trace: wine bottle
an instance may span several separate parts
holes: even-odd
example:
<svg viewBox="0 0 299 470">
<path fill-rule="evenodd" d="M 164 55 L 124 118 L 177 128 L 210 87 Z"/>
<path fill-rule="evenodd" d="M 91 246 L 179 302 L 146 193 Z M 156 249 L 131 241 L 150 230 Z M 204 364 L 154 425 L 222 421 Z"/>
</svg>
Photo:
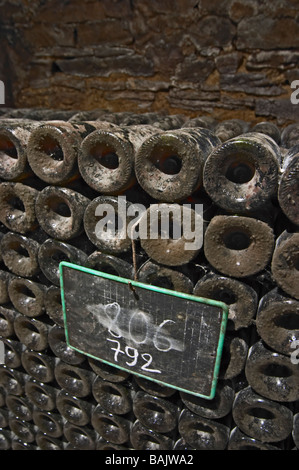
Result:
<svg viewBox="0 0 299 470">
<path fill-rule="evenodd" d="M 60 387 L 70 394 L 75 396 L 79 398 L 83 398 L 89 396 L 92 391 L 92 384 L 95 378 L 95 374 L 87 368 L 80 366 L 76 366 L 65 363 L 59 359 L 58 363 L 55 365 L 55 369 L 54 371 L 56 380 Z"/>
<path fill-rule="evenodd" d="M 133 411 L 136 418 L 142 424 L 153 431 L 161 433 L 168 433 L 174 430 L 177 426 L 179 415 L 181 408 L 179 404 L 168 399 L 153 396 L 142 391 L 138 391 L 134 397 L 133 402 Z"/>
<path fill-rule="evenodd" d="M 2 259 L 5 265 L 13 274 L 27 278 L 27 277 L 32 278 L 39 272 L 39 267 L 37 255 L 39 247 L 39 243 L 32 239 L 16 233 L 8 232 L 1 237 L 0 248 Z"/>
<path fill-rule="evenodd" d="M 289 149 L 294 146 L 298 144 L 299 134 L 299 127 L 298 123 L 288 124 L 282 131 L 281 136 L 281 144 L 283 148 Z"/>
<path fill-rule="evenodd" d="M 93 412 L 91 420 L 92 425 L 95 431 L 104 439 L 114 444 L 121 445 L 129 441 L 130 436 L 130 429 L 132 424 L 130 420 L 122 416 L 117 415 L 106 412 L 100 405 L 97 405 Z"/>
<path fill-rule="evenodd" d="M 205 418 L 213 419 L 217 419 L 222 418 L 230 413 L 234 399 L 235 395 L 233 386 L 231 381 L 227 380 L 218 380 L 217 385 L 215 397 L 211 400 L 207 401 L 206 399 L 189 394 L 185 392 L 179 392 L 184 405 L 193 413 L 194 413 Z"/>
<path fill-rule="evenodd" d="M 23 396 L 25 383 L 27 379 L 24 373 L 15 369 L 11 369 L 4 365 L 0 365 L 0 384 L 5 390 L 7 394 L 11 394 L 19 396 Z"/>
<path fill-rule="evenodd" d="M 15 277 L 9 282 L 8 287 L 8 292 L 11 302 L 16 310 L 24 315 L 28 317 L 39 317 L 44 314 L 45 311 L 44 304 L 45 286 L 32 280 L 24 278 L 19 277 Z"/>
<path fill-rule="evenodd" d="M 205 190 L 214 202 L 223 209 L 232 212 L 246 213 L 257 211 L 270 204 L 271 200 L 276 197 L 278 186 L 278 176 L 280 171 L 281 155 L 280 148 L 272 138 L 260 133 L 250 132 L 231 139 L 225 142 L 210 153 L 204 165 L 203 178 L 203 182 Z"/>
<path fill-rule="evenodd" d="M 94 429 L 93 429 L 88 426 L 79 426 L 69 422 L 64 423 L 64 435 L 68 442 L 68 443 L 65 449 L 68 450 L 95 450 L 96 446 L 97 434 Z"/>
<path fill-rule="evenodd" d="M 56 450 L 58 451 L 65 450 L 66 443 L 62 440 L 62 437 L 58 438 L 54 438 L 43 433 L 44 432 L 38 431 L 35 438 L 37 446 L 38 446 L 37 450 L 44 450 L 51 451 Z"/>
<path fill-rule="evenodd" d="M 283 160 L 282 169 L 281 167 L 282 173 L 279 181 L 278 196 L 279 206 L 290 221 L 297 226 L 299 225 L 299 185 L 298 181 L 299 177 L 299 145 L 296 145 L 287 152 Z"/>
<path fill-rule="evenodd" d="M 272 276 L 278 285 L 283 291 L 296 299 L 299 299 L 299 232 L 290 233 L 286 229 L 276 240 L 275 248 L 273 254 L 271 265 Z"/>
<path fill-rule="evenodd" d="M 125 371 L 126 370 L 119 369 L 91 357 L 88 357 L 88 362 L 91 368 L 95 373 L 97 375 L 103 379 L 107 381 L 115 383 L 119 383 L 127 380 L 130 376 L 129 372 Z"/>
<path fill-rule="evenodd" d="M 158 132 L 157 128 L 149 125 L 139 124 L 130 126 L 114 126 L 110 129 L 98 129 L 87 136 L 83 141 L 81 145 L 78 160 L 79 169 L 82 177 L 88 185 L 101 194 L 116 195 L 121 193 L 135 184 L 136 180 L 134 168 L 134 159 L 135 155 L 143 141 L 154 133 Z"/>
<path fill-rule="evenodd" d="M 202 173 L 204 162 L 213 149 L 221 142 L 212 132 L 207 129 L 201 128 L 186 128 L 160 132 L 146 139 L 137 152 L 135 159 L 135 171 L 137 179 L 140 185 L 151 197 L 160 202 L 177 202 L 182 200 L 194 193 L 202 184 Z"/>
<path fill-rule="evenodd" d="M 47 411 L 51 411 L 56 409 L 56 400 L 59 389 L 54 386 L 50 384 L 45 384 L 36 380 L 37 379 L 30 378 L 25 384 L 25 394 L 26 396 L 34 406 L 41 410 Z"/>
<path fill-rule="evenodd" d="M 0 178 L 1 178 L 7 181 L 21 181 L 27 177 L 32 173 L 27 160 L 27 145 L 31 133 L 39 124 L 28 119 L 1 119 L 0 124 L 0 153 L 1 157 L 0 172 Z"/>
<path fill-rule="evenodd" d="M 141 389 L 147 393 L 156 397 L 167 398 L 172 396 L 176 393 L 176 389 L 166 386 L 151 380 L 149 380 L 145 378 L 137 376 L 135 376 L 134 379 L 136 383 Z"/>
<path fill-rule="evenodd" d="M 11 429 L 4 428 L 6 429 L 0 428 L 0 450 L 10 450 L 11 448 L 12 434 L 10 430 Z"/>
<path fill-rule="evenodd" d="M 130 440 L 134 449 L 138 450 L 161 451 L 172 450 L 174 445 L 174 441 L 168 436 L 164 434 L 159 433 L 147 428 L 141 424 L 139 420 L 136 420 L 133 424 L 130 434 Z"/>
<path fill-rule="evenodd" d="M 5 408 L 0 408 L 0 429 L 5 428 L 9 426 L 9 416 L 13 415 L 12 414 L 10 411 Z"/>
<path fill-rule="evenodd" d="M 22 451 L 27 450 L 37 450 L 37 448 L 34 444 L 34 442 L 25 442 L 17 436 L 14 436 L 12 432 L 12 434 L 13 436 L 11 444 L 11 449 L 14 450 Z"/>
<path fill-rule="evenodd" d="M 94 381 L 92 385 L 92 391 L 93 395 L 96 400 L 105 411 L 109 413 L 119 415 L 123 415 L 128 413 L 132 410 L 134 391 L 129 385 L 125 386 L 127 385 L 107 381 L 98 376 Z"/>
<path fill-rule="evenodd" d="M 293 419 L 293 412 L 287 407 L 274 401 L 265 398 L 254 392 L 250 386 L 237 393 L 234 402 L 232 412 L 234 421 L 240 430 L 249 436 L 262 442 L 278 442 L 287 438 L 292 433 Z"/>
<path fill-rule="evenodd" d="M 245 373 L 249 384 L 255 392 L 268 399 L 280 402 L 292 402 L 299 399 L 299 390 L 298 386 L 299 374 L 299 370 L 297 365 L 292 363 L 290 357 L 273 351 L 266 347 L 260 339 L 250 347 L 245 367 Z"/>
<path fill-rule="evenodd" d="M 5 351 L 5 364 L 8 368 L 15 369 L 19 368 L 22 364 L 21 359 L 22 352 L 25 350 L 25 346 L 21 343 L 18 341 L 7 338 L 3 338 L 0 340 L 4 343 Z"/>
<path fill-rule="evenodd" d="M 9 308 L 2 306 L 0 306 L 0 336 L 4 338 L 13 338 L 15 337 L 14 326 L 14 321 L 18 313 L 8 305 Z"/>
<path fill-rule="evenodd" d="M 52 185 L 62 185 L 78 177 L 78 171 L 77 164 L 78 152 L 82 139 L 82 135 L 81 130 L 77 124 L 63 121 L 47 121 L 40 124 L 30 135 L 27 147 L 27 156 L 29 164 L 33 172 L 39 179 Z"/>
<path fill-rule="evenodd" d="M 245 434 L 236 426 L 231 432 L 229 439 L 229 444 L 228 442 L 227 450 L 238 450 L 238 451 L 242 450 L 246 451 L 257 450 L 280 450 L 280 448 L 270 444 L 262 442 Z"/>
<path fill-rule="evenodd" d="M 223 349 L 219 372 L 219 378 L 226 380 L 235 379 L 244 369 L 248 353 L 249 344 L 250 340 L 250 329 L 245 328 L 237 331 L 237 332 L 228 330 L 225 335 L 223 345 Z"/>
<path fill-rule="evenodd" d="M 64 327 L 64 322 L 62 304 L 61 295 L 61 291 L 59 287 L 51 285 L 46 289 L 44 300 L 45 309 L 47 314 L 52 321 L 59 326 Z"/>
<path fill-rule="evenodd" d="M 33 421 L 37 428 L 39 430 L 50 437 L 57 438 L 61 437 L 63 434 L 63 428 L 65 421 L 63 417 L 58 413 L 54 411 L 48 411 L 36 409 L 33 412 Z"/>
<path fill-rule="evenodd" d="M 194 288 L 193 294 L 200 297 L 212 299 L 226 303 L 229 307 L 227 329 L 234 330 L 238 330 L 241 328 L 245 328 L 251 325 L 252 321 L 255 316 L 258 302 L 258 296 L 256 291 L 250 286 L 238 280 L 218 274 L 212 271 L 211 271 L 199 279 Z"/>
<path fill-rule="evenodd" d="M 200 116 L 202 115 L 187 119 L 180 127 L 184 128 L 189 127 L 193 128 L 196 127 L 205 128 L 209 129 L 213 131 L 217 125 L 217 121 L 211 116 Z"/>
<path fill-rule="evenodd" d="M 256 320 L 256 327 L 259 335 L 270 348 L 280 353 L 287 355 L 291 355 L 293 351 L 292 346 L 293 341 L 299 341 L 299 301 L 282 294 L 277 287 L 263 296 L 259 303 Z"/>
<path fill-rule="evenodd" d="M 29 349 L 36 351 L 42 351 L 46 349 L 48 345 L 49 324 L 44 321 L 44 317 L 42 317 L 43 321 L 39 320 L 35 318 L 31 318 L 27 317 L 20 313 L 14 320 L 14 329 L 15 333 L 19 340 L 21 342 Z"/>
<path fill-rule="evenodd" d="M 128 224 L 134 219 L 135 213 L 129 216 L 129 212 L 133 207 L 131 203 L 125 199 L 119 199 L 118 197 L 105 195 L 97 197 L 90 202 L 85 210 L 84 219 L 84 227 L 86 234 L 89 239 L 101 252 L 114 255 L 127 252 L 131 249 L 132 244 L 131 235 L 128 231 Z"/>
<path fill-rule="evenodd" d="M 220 142 L 224 142 L 230 139 L 238 136 L 248 131 L 249 126 L 248 123 L 243 120 L 239 119 L 228 119 L 222 121 L 217 124 L 216 125 L 214 129 L 215 135 L 222 141 Z"/>
<path fill-rule="evenodd" d="M 292 434 L 293 440 L 295 444 L 297 449 L 299 449 L 299 413 L 296 413 L 293 417 L 293 427 Z"/>
<path fill-rule="evenodd" d="M 8 293 L 8 285 L 9 281 L 15 276 L 10 273 L 6 271 L 2 270 L 0 270 L 0 306 L 4 305 L 10 302 L 9 296 Z"/>
<path fill-rule="evenodd" d="M 193 284 L 190 278 L 189 278 L 183 273 L 177 270 L 171 269 L 158 263 L 154 262 L 151 260 L 147 260 L 139 269 L 137 273 L 137 278 L 139 282 L 156 286 L 189 294 L 193 293 Z"/>
<path fill-rule="evenodd" d="M 25 234 L 37 228 L 38 224 L 35 212 L 35 202 L 38 192 L 37 190 L 27 185 L 20 183 L 2 182 L 0 185 L 0 222 L 11 231 L 23 234 Z"/>
<path fill-rule="evenodd" d="M 28 374 L 30 376 L 40 382 L 49 383 L 53 381 L 55 377 L 54 372 L 55 365 L 57 361 L 57 358 L 41 352 L 25 349 L 21 356 L 22 365 Z"/>
<path fill-rule="evenodd" d="M 60 276 L 59 265 L 61 261 L 67 261 L 75 264 L 84 265 L 87 259 L 87 255 L 81 250 L 67 243 L 49 238 L 45 242 L 41 244 L 38 254 L 38 258 L 40 267 L 42 271 L 48 280 L 53 284 L 59 287 L 60 285 Z"/>
<path fill-rule="evenodd" d="M 91 420 L 92 413 L 95 407 L 95 405 L 90 399 L 84 400 L 70 394 L 64 390 L 60 390 L 57 395 L 56 404 L 58 410 L 61 415 L 67 422 L 80 426 L 84 426 L 89 424 Z"/>
<path fill-rule="evenodd" d="M 202 417 L 193 413 L 187 409 L 183 409 L 179 421 L 178 429 L 181 436 L 190 446 L 197 450 L 224 450 L 228 443 L 230 431 L 230 427 L 220 422 Z"/>
<path fill-rule="evenodd" d="M 101 438 L 97 439 L 96 446 L 96 450 L 106 450 L 104 451 L 111 450 L 127 450 L 129 449 L 125 446 L 114 444 L 111 443 L 100 437 Z"/>
<path fill-rule="evenodd" d="M 200 252 L 202 248 L 205 227 L 201 213 L 187 206 L 169 204 L 163 203 L 163 205 L 157 204 L 152 204 L 143 214 L 139 220 L 139 236 L 142 249 L 146 252 L 147 256 L 157 263 L 168 266 L 181 266 L 186 264 L 193 260 Z"/>
<path fill-rule="evenodd" d="M 9 420 L 9 426 L 10 430 L 14 433 L 14 435 L 22 441 L 26 443 L 34 443 L 35 439 L 35 436 L 38 429 L 32 422 L 22 420 L 14 416 L 12 416 Z"/>
<path fill-rule="evenodd" d="M 34 407 L 30 400 L 26 397 L 22 396 L 18 396 L 10 394 L 8 394 L 6 398 L 6 405 L 8 409 L 13 415 L 21 420 L 26 421 L 32 421 Z"/>
<path fill-rule="evenodd" d="M 129 279 L 134 279 L 133 267 L 130 263 L 118 257 L 100 252 L 101 251 L 95 251 L 87 258 L 86 266 L 92 269 L 114 275 Z"/>
<path fill-rule="evenodd" d="M 251 132 L 256 132 L 268 135 L 270 137 L 279 145 L 281 144 L 281 134 L 280 130 L 277 125 L 271 122 L 263 121 L 256 124 L 251 128 Z"/>
<path fill-rule="evenodd" d="M 266 223 L 254 218 L 240 216 L 224 215 L 214 216 L 206 230 L 204 238 L 204 252 L 208 261 L 215 269 L 228 276 L 240 278 L 251 276 L 263 270 L 271 260 L 274 248 L 274 236 L 272 228 Z"/>
<path fill-rule="evenodd" d="M 47 186 L 38 194 L 35 205 L 36 217 L 42 229 L 52 238 L 60 240 L 69 240 L 80 235 L 83 231 L 83 218 L 85 210 L 90 200 L 80 193 L 69 188 L 51 186 Z"/>
<path fill-rule="evenodd" d="M 48 339 L 49 345 L 54 355 L 58 358 L 64 361 L 65 363 L 73 365 L 78 365 L 82 364 L 85 360 L 85 356 L 82 354 L 69 347 L 66 341 L 65 331 L 64 328 L 58 325 L 54 325 L 49 329 Z"/>
</svg>

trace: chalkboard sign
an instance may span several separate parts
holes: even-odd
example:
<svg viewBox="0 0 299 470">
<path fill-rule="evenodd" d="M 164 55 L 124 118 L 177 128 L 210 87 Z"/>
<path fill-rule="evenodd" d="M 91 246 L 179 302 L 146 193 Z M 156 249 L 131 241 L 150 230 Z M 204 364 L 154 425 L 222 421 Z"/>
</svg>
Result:
<svg viewBox="0 0 299 470">
<path fill-rule="evenodd" d="M 128 372 L 176 389 L 211 400 L 215 395 L 218 374 L 228 313 L 228 307 L 223 303 L 145 284 L 79 266 L 66 262 L 60 263 L 61 290 L 66 340 L 69 347 L 86 355 Z"/>
</svg>

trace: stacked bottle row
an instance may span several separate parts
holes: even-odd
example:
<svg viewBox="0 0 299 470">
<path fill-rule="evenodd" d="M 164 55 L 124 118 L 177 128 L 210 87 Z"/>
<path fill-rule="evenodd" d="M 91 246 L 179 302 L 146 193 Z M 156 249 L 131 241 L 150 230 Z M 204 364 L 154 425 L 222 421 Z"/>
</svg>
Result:
<svg viewBox="0 0 299 470">
<path fill-rule="evenodd" d="M 5 345 L 5 363 L 0 370 L 1 411 L 0 424 L 0 448 L 69 449 L 291 449 L 299 446 L 299 358 L 298 224 L 298 126 L 294 125 L 281 130 L 272 123 L 261 123 L 255 126 L 238 120 L 220 122 L 204 117 L 189 119 L 180 115 L 174 116 L 107 112 L 73 113 L 44 110 L 18 110 L 2 115 L 0 122 L 0 249 L 1 259 L 0 282 L 0 339 Z M 69 348 L 65 342 L 58 265 L 63 260 L 182 292 L 223 301 L 229 305 L 229 317 L 216 395 L 211 401 L 167 388 L 89 359 Z M 196 228 L 197 204 L 202 205 L 203 232 L 202 245 L 192 250 L 184 250 L 185 236 L 175 237 L 177 228 L 174 222 L 166 238 L 132 240 L 130 230 L 142 224 L 144 218 L 161 202 L 170 210 L 175 202 L 181 210 L 188 210 Z M 125 230 L 126 236 L 107 240 L 95 228 L 103 215 L 95 211 L 100 204 L 113 207 L 118 217 L 117 231 Z M 124 196 L 126 220 L 120 218 L 119 195 Z M 146 209 L 135 225 L 136 215 L 141 205 Z"/>
</svg>

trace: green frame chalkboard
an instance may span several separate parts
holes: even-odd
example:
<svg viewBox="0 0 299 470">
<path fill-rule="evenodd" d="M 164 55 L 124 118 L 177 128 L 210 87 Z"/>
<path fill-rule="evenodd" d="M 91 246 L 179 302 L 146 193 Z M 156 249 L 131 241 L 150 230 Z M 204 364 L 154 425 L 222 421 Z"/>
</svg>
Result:
<svg viewBox="0 0 299 470">
<path fill-rule="evenodd" d="M 227 305 L 221 302 L 138 282 L 63 261 L 59 264 L 60 274 L 61 295 L 66 342 L 70 348 L 89 357 L 168 387 L 206 399 L 213 399 L 215 396 L 229 309 Z"/>
</svg>

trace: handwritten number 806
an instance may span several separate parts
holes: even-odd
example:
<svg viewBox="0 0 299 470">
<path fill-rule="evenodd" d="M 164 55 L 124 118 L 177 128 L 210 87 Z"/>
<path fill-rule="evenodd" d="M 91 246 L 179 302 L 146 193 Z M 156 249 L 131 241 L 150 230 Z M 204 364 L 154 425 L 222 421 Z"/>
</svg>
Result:
<svg viewBox="0 0 299 470">
<path fill-rule="evenodd" d="M 119 354 L 123 354 L 132 359 L 132 361 L 126 361 L 126 363 L 130 368 L 136 365 L 141 355 L 141 360 L 145 363 L 141 366 L 141 370 L 153 373 L 161 373 L 161 371 L 156 369 L 150 369 L 149 366 L 152 362 L 153 359 L 150 353 L 144 353 L 140 355 L 137 349 L 132 347 L 126 346 L 124 352 L 120 348 L 120 341 L 114 340 L 107 338 L 107 340 L 113 343 L 116 343 L 116 347 L 112 347 L 111 350 L 114 351 L 114 361 L 118 363 L 118 358 Z"/>
</svg>

